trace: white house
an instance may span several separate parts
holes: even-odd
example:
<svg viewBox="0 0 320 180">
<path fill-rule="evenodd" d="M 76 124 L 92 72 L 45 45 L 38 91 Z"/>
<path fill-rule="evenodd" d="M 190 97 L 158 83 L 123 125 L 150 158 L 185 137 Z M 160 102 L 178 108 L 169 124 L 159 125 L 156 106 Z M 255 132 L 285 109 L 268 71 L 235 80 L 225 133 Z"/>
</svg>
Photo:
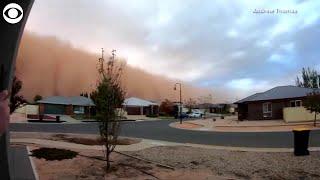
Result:
<svg viewBox="0 0 320 180">
<path fill-rule="evenodd" d="M 127 112 L 128 115 L 157 115 L 159 111 L 159 104 L 157 103 L 142 99 L 135 97 L 126 98 L 123 104 L 124 107 Z"/>
</svg>

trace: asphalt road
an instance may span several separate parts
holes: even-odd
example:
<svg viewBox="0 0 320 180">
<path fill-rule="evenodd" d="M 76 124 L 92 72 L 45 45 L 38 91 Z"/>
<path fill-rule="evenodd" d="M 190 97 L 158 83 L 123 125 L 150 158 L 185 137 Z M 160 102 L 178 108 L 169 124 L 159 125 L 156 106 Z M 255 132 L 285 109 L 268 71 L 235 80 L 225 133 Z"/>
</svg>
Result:
<svg viewBox="0 0 320 180">
<path fill-rule="evenodd" d="M 124 136 L 160 140 L 173 142 L 186 143 L 203 144 L 223 146 L 244 147 L 274 148 L 289 148 L 293 147 L 293 132 L 214 132 L 196 131 L 177 129 L 169 127 L 169 125 L 173 120 L 161 120 L 159 121 L 127 122 L 123 123 L 121 131 L 121 135 Z M 24 124 L 17 123 L 13 124 L 10 124 L 10 131 L 27 132 L 44 132 L 69 133 L 98 134 L 98 123 L 76 124 Z M 310 135 L 310 146 L 315 147 L 320 147 L 320 130 L 312 131 Z"/>
</svg>

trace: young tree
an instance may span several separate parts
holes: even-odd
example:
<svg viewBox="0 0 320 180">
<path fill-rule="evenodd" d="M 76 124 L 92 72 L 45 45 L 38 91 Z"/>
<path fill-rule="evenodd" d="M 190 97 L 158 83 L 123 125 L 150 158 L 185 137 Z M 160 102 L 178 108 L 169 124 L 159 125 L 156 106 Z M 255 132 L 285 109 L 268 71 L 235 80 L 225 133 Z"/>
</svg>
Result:
<svg viewBox="0 0 320 180">
<path fill-rule="evenodd" d="M 122 105 L 124 101 L 125 92 L 121 85 L 120 79 L 122 74 L 124 64 L 115 61 L 115 50 L 112 51 L 112 56 L 106 64 L 105 64 L 103 56 L 99 60 L 99 65 L 98 70 L 100 77 L 96 90 L 91 93 L 91 96 L 94 96 L 93 100 L 96 106 L 97 119 L 99 120 L 99 126 L 101 138 L 104 140 L 105 150 L 105 155 L 107 163 L 107 170 L 111 169 L 110 168 L 110 156 L 116 146 L 117 140 L 119 134 L 120 128 L 120 123 L 123 113 Z"/>
<path fill-rule="evenodd" d="M 319 91 L 317 92 L 313 92 L 307 95 L 307 97 L 304 103 L 303 102 L 304 107 L 310 111 L 311 113 L 315 113 L 314 126 L 316 126 L 317 114 L 320 113 L 320 93 Z"/>
<path fill-rule="evenodd" d="M 39 101 L 43 99 L 42 96 L 37 94 L 38 95 L 35 95 L 34 99 L 33 97 L 34 102 L 35 102 Z"/>
<path fill-rule="evenodd" d="M 22 88 L 22 82 L 16 77 L 14 77 L 12 85 L 12 87 L 10 99 L 10 114 L 11 114 L 22 104 L 26 102 L 26 101 L 22 95 L 19 95 L 19 93 Z"/>
<path fill-rule="evenodd" d="M 318 79 L 320 75 L 317 71 L 308 67 L 309 68 L 303 68 L 302 70 L 302 74 L 301 78 L 297 77 L 296 81 L 296 85 L 300 87 L 311 88 L 318 88 L 320 84 L 319 79 Z"/>
</svg>

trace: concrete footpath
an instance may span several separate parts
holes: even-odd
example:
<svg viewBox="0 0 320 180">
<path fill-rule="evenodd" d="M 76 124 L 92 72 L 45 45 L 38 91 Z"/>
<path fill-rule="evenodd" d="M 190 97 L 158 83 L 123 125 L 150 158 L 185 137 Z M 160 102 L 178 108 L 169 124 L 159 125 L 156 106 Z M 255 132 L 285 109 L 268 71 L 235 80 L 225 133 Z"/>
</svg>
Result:
<svg viewBox="0 0 320 180">
<path fill-rule="evenodd" d="M 27 147 L 28 146 L 20 145 L 18 146 L 10 146 L 9 153 L 9 160 L 10 176 L 12 180 L 37 180 L 36 176 L 33 169 L 33 164 L 30 158 L 29 157 L 29 153 Z"/>
<path fill-rule="evenodd" d="M 31 123 L 27 121 L 29 120 L 26 115 L 27 114 L 18 113 L 14 113 L 10 115 L 10 123 Z M 64 122 L 63 123 L 70 124 L 85 123 L 80 120 L 75 119 L 70 116 L 66 115 L 60 115 L 60 120 Z M 44 120 L 44 122 L 31 122 L 34 123 L 41 123 L 39 124 L 48 123 L 56 123 L 54 119 L 51 120 Z M 55 115 L 47 115 L 52 117 L 55 118 Z"/>
<path fill-rule="evenodd" d="M 291 131 L 297 128 L 306 128 L 311 130 L 315 130 L 320 129 L 320 126 L 316 127 L 313 126 L 313 122 L 293 123 L 287 123 L 281 120 L 247 121 L 238 121 L 232 116 L 230 117 L 225 117 L 225 119 L 215 119 L 217 120 L 210 119 L 206 119 L 188 120 L 183 122 L 183 124 L 176 123 L 171 123 L 170 126 L 175 128 L 192 130 L 201 131 L 206 131 L 227 132 L 274 132 Z"/>
<path fill-rule="evenodd" d="M 146 139 L 142 139 L 140 143 L 129 145 L 117 145 L 115 151 L 135 151 L 142 150 L 148 148 L 160 146 L 183 146 L 199 148 L 211 149 L 222 150 L 236 151 L 257 152 L 293 152 L 293 148 L 257 148 L 239 147 L 217 146 L 209 145 L 205 145 L 186 143 L 176 143 L 164 141 Z M 24 138 L 17 139 L 11 139 L 11 143 L 16 144 L 30 144 L 43 146 L 47 147 L 64 148 L 68 149 L 91 150 L 103 150 L 103 146 L 93 145 L 85 145 L 66 142 L 49 140 L 44 139 Z M 312 151 L 320 151 L 320 147 L 310 147 L 309 150 Z"/>
</svg>

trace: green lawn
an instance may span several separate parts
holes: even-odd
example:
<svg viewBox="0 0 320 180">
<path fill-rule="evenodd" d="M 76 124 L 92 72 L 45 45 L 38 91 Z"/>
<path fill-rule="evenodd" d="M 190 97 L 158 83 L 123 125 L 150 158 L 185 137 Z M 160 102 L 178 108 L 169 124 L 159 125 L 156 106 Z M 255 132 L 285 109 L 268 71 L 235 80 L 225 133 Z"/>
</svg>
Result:
<svg viewBox="0 0 320 180">
<path fill-rule="evenodd" d="M 156 118 L 163 119 L 174 119 L 174 117 L 172 116 L 160 116 Z"/>
</svg>

